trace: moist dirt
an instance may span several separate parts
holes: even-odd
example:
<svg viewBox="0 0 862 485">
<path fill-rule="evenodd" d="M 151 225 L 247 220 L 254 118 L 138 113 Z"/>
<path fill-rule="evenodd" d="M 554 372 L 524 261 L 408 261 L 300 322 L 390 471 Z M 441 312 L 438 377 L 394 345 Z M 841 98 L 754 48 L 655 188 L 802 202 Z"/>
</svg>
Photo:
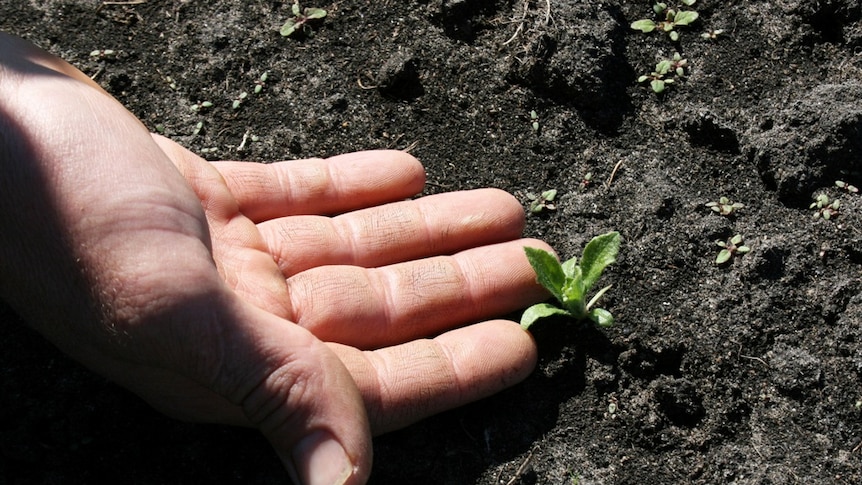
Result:
<svg viewBox="0 0 862 485">
<path fill-rule="evenodd" d="M 528 380 L 502 393 L 376 439 L 372 484 L 862 483 L 862 195 L 835 186 L 836 180 L 862 187 L 862 6 L 853 0 L 701 0 L 686 9 L 700 13 L 674 43 L 664 32 L 641 33 L 628 27 L 635 20 L 654 17 L 651 2 L 608 0 L 304 0 L 329 14 L 286 38 L 278 30 L 291 15 L 291 1 L 192 1 L 4 0 L 0 5 L 0 29 L 25 38 L 70 61 L 115 96 L 152 130 L 163 133 L 207 158 L 264 161 L 318 157 L 371 148 L 409 149 L 428 169 L 427 193 L 492 186 L 508 190 L 530 207 L 530 196 L 555 188 L 554 209 L 529 215 L 526 235 L 547 240 L 565 258 L 577 255 L 592 236 L 616 229 L 624 238 L 619 260 L 602 279 L 613 286 L 602 302 L 618 319 L 608 330 L 556 319 L 534 327 L 541 354 L 539 366 Z M 0 483 L 287 483 L 287 478 L 266 442 L 253 431 L 177 422 L 161 416 L 133 396 L 69 360 L 3 310 L 0 363 Z M 660 95 L 638 79 L 678 52 L 687 63 Z M 740 234 L 751 251 L 717 266 L 718 241 Z M 827 221 L 809 206 L 820 193 L 841 204 Z M 727 217 L 705 205 L 723 196 L 745 205 Z"/>
</svg>

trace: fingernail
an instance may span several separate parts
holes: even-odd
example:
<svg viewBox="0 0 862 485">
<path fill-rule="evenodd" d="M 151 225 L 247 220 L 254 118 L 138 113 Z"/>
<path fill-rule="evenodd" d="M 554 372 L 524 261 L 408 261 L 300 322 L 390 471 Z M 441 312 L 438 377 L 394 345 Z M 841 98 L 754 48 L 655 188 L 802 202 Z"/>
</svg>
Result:
<svg viewBox="0 0 862 485">
<path fill-rule="evenodd" d="M 341 445 L 328 431 L 317 431 L 301 440 L 293 450 L 292 455 L 294 467 L 301 485 L 344 485 L 355 472 L 355 468 Z"/>
</svg>

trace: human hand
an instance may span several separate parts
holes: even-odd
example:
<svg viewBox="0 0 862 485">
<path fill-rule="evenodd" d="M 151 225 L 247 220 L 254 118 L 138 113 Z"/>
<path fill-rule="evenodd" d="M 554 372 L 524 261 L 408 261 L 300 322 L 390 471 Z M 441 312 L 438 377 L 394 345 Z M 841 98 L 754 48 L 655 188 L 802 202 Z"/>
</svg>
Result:
<svg viewBox="0 0 862 485">
<path fill-rule="evenodd" d="M 302 483 L 362 483 L 370 470 L 370 437 L 497 391 L 527 376 L 535 362 L 535 348 L 529 335 L 510 322 L 494 321 L 458 326 L 513 311 L 544 297 L 520 248 L 525 244 L 543 247 L 538 241 L 519 241 L 523 212 L 512 196 L 492 190 L 455 193 L 402 201 L 420 190 L 425 179 L 420 164 L 401 152 L 367 152 L 330 158 L 265 165 L 225 162 L 209 164 L 165 138 L 151 136 L 134 117 L 73 68 L 17 40 L 0 35 L 0 160 L 5 174 L 0 183 L 0 293 L 19 313 L 62 350 L 135 392 L 162 411 L 180 418 L 256 426 L 267 436 L 294 478 Z"/>
</svg>

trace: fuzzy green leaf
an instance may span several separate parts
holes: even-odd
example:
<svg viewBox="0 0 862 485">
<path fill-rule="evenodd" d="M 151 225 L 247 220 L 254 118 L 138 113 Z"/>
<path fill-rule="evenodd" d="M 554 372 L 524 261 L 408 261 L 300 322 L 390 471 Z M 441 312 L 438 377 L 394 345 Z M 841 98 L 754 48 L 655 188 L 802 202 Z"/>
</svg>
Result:
<svg viewBox="0 0 862 485">
<path fill-rule="evenodd" d="M 657 94 L 658 94 L 664 91 L 666 83 L 662 80 L 653 80 L 650 84 L 653 91 Z"/>
<path fill-rule="evenodd" d="M 562 289 L 566 282 L 566 277 L 561 265 L 554 255 L 541 249 L 528 247 L 524 247 L 527 258 L 537 276 L 537 281 L 562 303 L 563 300 Z"/>
<path fill-rule="evenodd" d="M 589 312 L 588 318 L 598 325 L 604 327 L 608 327 L 614 324 L 614 318 L 610 312 L 606 310 L 600 308 L 596 308 Z"/>
<path fill-rule="evenodd" d="M 540 319 L 555 315 L 571 316 L 566 310 L 547 303 L 541 303 L 532 306 L 526 309 L 521 318 L 520 323 L 522 329 L 527 330 L 533 324 Z"/>
<path fill-rule="evenodd" d="M 642 19 L 636 21 L 631 24 L 631 28 L 635 30 L 639 30 L 645 33 L 651 32 L 655 29 L 656 25 L 654 21 L 647 19 Z"/>
<path fill-rule="evenodd" d="M 697 19 L 699 15 L 696 11 L 678 11 L 675 16 L 674 21 L 673 21 L 675 25 L 689 25 Z"/>
<path fill-rule="evenodd" d="M 722 249 L 719 253 L 715 261 L 716 264 L 720 265 L 725 263 L 730 260 L 731 256 L 732 256 L 731 252 L 727 249 Z"/>
<path fill-rule="evenodd" d="M 593 238 L 585 247 L 580 263 L 583 274 L 583 282 L 585 290 L 588 291 L 600 277 L 604 269 L 609 265 L 614 263 L 619 250 L 621 237 L 618 232 L 614 231 Z"/>
</svg>

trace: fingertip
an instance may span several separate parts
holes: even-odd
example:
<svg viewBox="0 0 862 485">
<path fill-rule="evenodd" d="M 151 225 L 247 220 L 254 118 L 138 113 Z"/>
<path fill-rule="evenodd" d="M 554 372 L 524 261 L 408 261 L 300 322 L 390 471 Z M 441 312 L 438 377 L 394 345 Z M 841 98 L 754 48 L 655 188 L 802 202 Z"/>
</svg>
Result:
<svg viewBox="0 0 862 485">
<path fill-rule="evenodd" d="M 485 397 L 520 382 L 530 375 L 535 367 L 538 359 L 538 350 L 535 341 L 530 333 L 523 330 L 517 323 L 507 320 L 491 320 L 452 331 L 436 338 L 443 348 L 449 349 L 452 361 L 463 366 L 458 370 L 462 377 L 474 381 L 470 383 L 472 398 Z"/>
<path fill-rule="evenodd" d="M 497 326 L 496 330 L 501 337 L 508 343 L 511 354 L 511 361 L 514 365 L 513 369 L 516 370 L 511 377 L 511 385 L 521 381 L 530 375 L 537 365 L 538 359 L 538 348 L 535 339 L 531 333 L 523 329 L 518 323 L 508 320 L 495 320 L 487 323 Z"/>
<path fill-rule="evenodd" d="M 523 206 L 519 200 L 509 192 L 496 188 L 479 189 L 487 192 L 494 202 L 502 220 L 508 221 L 511 226 L 516 229 L 519 235 L 522 233 L 525 226 L 526 214 Z"/>
<path fill-rule="evenodd" d="M 338 165 L 350 165 L 360 168 L 355 173 L 359 174 L 363 173 L 373 175 L 376 180 L 365 183 L 374 183 L 380 187 L 398 188 L 403 197 L 408 197 L 417 194 L 423 190 L 426 180 L 426 173 L 424 167 L 415 157 L 404 151 L 398 150 L 367 150 L 333 156 L 326 159 L 327 163 Z"/>
</svg>

